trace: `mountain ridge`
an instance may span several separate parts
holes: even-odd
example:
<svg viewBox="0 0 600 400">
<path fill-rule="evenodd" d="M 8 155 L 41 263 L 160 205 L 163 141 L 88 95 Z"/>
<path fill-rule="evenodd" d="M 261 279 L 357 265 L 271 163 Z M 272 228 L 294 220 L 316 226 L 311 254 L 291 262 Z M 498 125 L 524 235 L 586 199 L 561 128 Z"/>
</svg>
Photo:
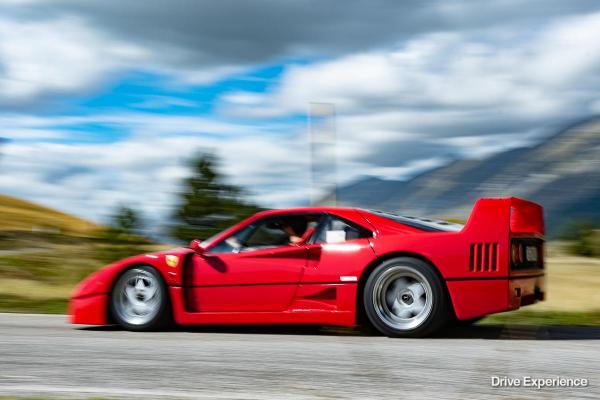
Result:
<svg viewBox="0 0 600 400">
<path fill-rule="evenodd" d="M 541 203 L 545 208 L 549 233 L 556 234 L 570 221 L 577 219 L 585 219 L 600 223 L 600 117 L 591 117 L 568 125 L 533 146 L 514 148 L 483 159 L 469 159 L 455 160 L 446 165 L 425 172 L 405 181 L 388 180 L 372 177 L 367 177 L 338 188 L 337 197 L 339 205 L 373 208 L 413 215 L 426 215 L 434 217 L 466 219 L 476 199 L 482 197 L 520 197 Z"/>
</svg>

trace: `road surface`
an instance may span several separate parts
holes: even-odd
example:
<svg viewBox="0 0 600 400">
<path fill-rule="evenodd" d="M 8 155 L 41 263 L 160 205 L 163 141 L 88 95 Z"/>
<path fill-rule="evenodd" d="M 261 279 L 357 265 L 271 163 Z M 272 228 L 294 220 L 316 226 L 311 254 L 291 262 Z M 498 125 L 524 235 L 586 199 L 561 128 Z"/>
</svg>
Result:
<svg viewBox="0 0 600 400">
<path fill-rule="evenodd" d="M 600 398 L 600 328 L 477 327 L 428 339 L 394 339 L 360 335 L 353 331 L 295 327 L 245 327 L 181 328 L 168 332 L 136 333 L 123 331 L 113 327 L 99 328 L 67 325 L 65 317 L 18 314 L 0 314 L 0 396 L 25 396 L 63 398 L 200 398 L 281 399 L 285 398 L 328 399 L 344 398 L 399 399 L 486 399 L 490 398 L 525 399 Z M 491 386 L 491 376 L 552 378 L 558 376 L 590 379 L 587 388 L 499 388 Z"/>
</svg>

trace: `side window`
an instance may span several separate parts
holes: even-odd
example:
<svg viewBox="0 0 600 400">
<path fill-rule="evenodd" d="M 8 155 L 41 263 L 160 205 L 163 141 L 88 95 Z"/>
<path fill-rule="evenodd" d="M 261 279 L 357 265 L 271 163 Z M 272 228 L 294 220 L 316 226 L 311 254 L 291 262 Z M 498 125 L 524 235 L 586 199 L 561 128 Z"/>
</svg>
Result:
<svg viewBox="0 0 600 400">
<path fill-rule="evenodd" d="M 300 214 L 296 215 L 287 215 L 272 217 L 267 217 L 257 221 L 249 225 L 217 244 L 208 251 L 211 253 L 235 253 L 237 252 L 293 245 L 308 240 L 307 236 L 311 236 L 315 227 L 322 216 L 321 214 Z"/>
<path fill-rule="evenodd" d="M 242 243 L 244 243 L 246 239 L 256 228 L 256 224 L 250 224 L 232 235 L 221 241 L 211 248 L 207 253 L 231 253 L 238 252 L 243 248 Z"/>
<path fill-rule="evenodd" d="M 372 232 L 353 223 L 342 219 L 336 216 L 329 216 L 320 227 L 314 239 L 313 243 L 341 243 L 349 240 L 372 237 Z"/>
<path fill-rule="evenodd" d="M 271 220 L 259 225 L 248 237 L 243 244 L 246 247 L 252 248 L 277 246 L 286 244 L 289 241 L 288 236 L 282 224 L 276 220 Z"/>
</svg>

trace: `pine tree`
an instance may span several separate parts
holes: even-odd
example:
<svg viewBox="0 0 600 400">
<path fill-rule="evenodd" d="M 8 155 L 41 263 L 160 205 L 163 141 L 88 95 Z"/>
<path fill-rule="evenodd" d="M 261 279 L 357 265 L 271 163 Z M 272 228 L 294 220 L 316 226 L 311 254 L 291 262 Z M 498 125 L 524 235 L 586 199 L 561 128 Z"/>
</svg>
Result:
<svg viewBox="0 0 600 400">
<path fill-rule="evenodd" d="M 174 224 L 171 230 L 172 235 L 179 240 L 188 241 L 194 239 L 206 239 L 249 216 L 258 211 L 258 207 L 242 200 L 243 192 L 239 187 L 224 183 L 225 178 L 218 170 L 218 160 L 210 154 L 202 154 L 191 162 L 192 176 L 184 180 L 184 188 L 180 196 L 180 202 L 174 214 Z"/>
<path fill-rule="evenodd" d="M 112 225 L 116 228 L 125 233 L 132 234 L 139 233 L 142 227 L 142 219 L 139 213 L 134 209 L 130 207 L 124 206 L 119 206 L 113 216 L 112 221 Z"/>
</svg>

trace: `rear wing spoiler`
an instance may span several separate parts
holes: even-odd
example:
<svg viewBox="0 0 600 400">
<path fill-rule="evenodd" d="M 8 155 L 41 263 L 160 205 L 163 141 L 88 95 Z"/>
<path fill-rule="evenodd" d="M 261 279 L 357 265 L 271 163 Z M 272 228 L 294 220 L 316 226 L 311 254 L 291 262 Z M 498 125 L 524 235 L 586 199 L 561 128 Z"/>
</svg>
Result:
<svg viewBox="0 0 600 400">
<path fill-rule="evenodd" d="M 463 231 L 475 234 L 481 234 L 483 237 L 488 236 L 493 232 L 500 233 L 505 237 L 510 234 L 539 236 L 543 236 L 545 232 L 543 212 L 543 207 L 533 202 L 514 197 L 508 198 L 483 198 L 478 200 L 475 204 Z"/>
</svg>

